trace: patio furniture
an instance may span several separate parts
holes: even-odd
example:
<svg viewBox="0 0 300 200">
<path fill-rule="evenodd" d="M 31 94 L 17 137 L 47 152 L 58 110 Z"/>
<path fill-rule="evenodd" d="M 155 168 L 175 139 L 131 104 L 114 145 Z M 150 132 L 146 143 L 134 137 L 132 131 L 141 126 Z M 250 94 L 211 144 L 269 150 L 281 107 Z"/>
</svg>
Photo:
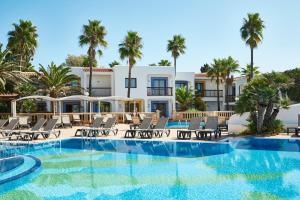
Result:
<svg viewBox="0 0 300 200">
<path fill-rule="evenodd" d="M 56 119 L 49 119 L 47 122 L 47 123 L 43 129 L 44 130 L 42 130 L 31 132 L 26 133 L 21 137 L 25 140 L 33 140 L 38 139 L 39 136 L 42 135 L 43 139 L 47 139 L 52 133 L 57 139 L 60 135 L 60 131 L 55 130 L 56 124 L 58 120 Z"/>
<path fill-rule="evenodd" d="M 133 120 L 131 115 L 129 114 L 125 114 L 125 123 L 129 123 L 127 124 L 132 123 L 133 123 Z"/>
<path fill-rule="evenodd" d="M 139 116 L 140 121 L 143 121 L 146 116 L 146 115 L 142 113 L 138 113 L 138 118 Z"/>
<path fill-rule="evenodd" d="M 103 118 L 104 117 L 98 117 L 100 118 L 96 118 L 93 122 L 90 127 L 86 127 L 82 128 L 76 130 L 75 135 L 76 136 L 87 136 L 89 131 L 100 128 L 102 126 Z M 80 135 L 76 134 L 79 133 L 80 133 Z"/>
<path fill-rule="evenodd" d="M 300 114 L 298 114 L 298 125 L 295 129 L 295 136 L 299 137 L 297 136 L 299 136 L 300 124 Z"/>
<path fill-rule="evenodd" d="M 31 129 L 32 130 L 26 130 L 17 132 L 13 132 L 10 136 L 9 138 L 10 140 L 13 139 L 13 136 L 16 136 L 16 140 L 21 139 L 25 140 L 24 136 L 25 137 L 28 137 L 28 135 L 32 134 L 38 131 L 43 127 L 47 120 L 45 119 L 40 118 L 36 123 Z"/>
<path fill-rule="evenodd" d="M 19 128 L 24 128 L 22 127 L 30 128 L 29 117 L 27 116 L 20 116 L 18 117 L 19 121 Z"/>
<path fill-rule="evenodd" d="M 79 114 L 73 114 L 72 118 L 73 116 L 73 124 L 75 125 L 76 124 L 81 125 L 82 124 Z"/>
<path fill-rule="evenodd" d="M 108 118 L 106 122 L 103 127 L 99 129 L 95 129 L 91 132 L 89 133 L 93 133 L 92 136 L 98 136 L 100 132 L 103 135 L 107 136 L 111 132 L 113 132 L 114 136 L 115 135 L 118 133 L 118 129 L 114 127 L 114 126 L 116 122 L 116 118 L 112 117 L 113 118 Z"/>
<path fill-rule="evenodd" d="M 200 129 L 195 132 L 197 140 L 198 139 L 202 139 L 207 138 L 207 134 L 210 134 L 210 138 L 211 140 L 212 136 L 213 133 L 216 139 L 218 136 L 221 137 L 221 132 L 218 127 L 218 117 L 216 116 L 209 116 L 205 125 L 205 127 L 204 129 Z"/>
<path fill-rule="evenodd" d="M 72 129 L 72 123 L 71 123 L 69 115 L 63 115 L 61 116 L 63 127 L 71 127 Z"/>
<path fill-rule="evenodd" d="M 199 127 L 201 122 L 201 118 L 192 118 L 190 121 L 190 123 L 187 129 L 185 130 L 177 130 L 177 139 L 183 139 L 181 140 L 191 139 L 192 133 L 197 131 L 198 129 L 199 131 Z"/>
<path fill-rule="evenodd" d="M 63 128 L 62 116 L 53 116 L 52 119 L 56 119 L 57 120 L 56 127 L 62 127 Z"/>
<path fill-rule="evenodd" d="M 7 122 L 7 120 L 3 119 L 4 120 L 0 120 L 0 131 L 3 127 Z"/>
<path fill-rule="evenodd" d="M 19 119 L 12 119 L 7 126 L 3 127 L 3 128 L 1 131 L 0 129 L 0 133 L 4 139 L 6 136 L 10 136 L 10 135 L 15 129 L 18 125 L 19 121 Z"/>
<path fill-rule="evenodd" d="M 145 117 L 141 124 L 136 127 L 133 128 L 135 129 L 126 130 L 125 134 L 125 138 L 134 138 L 136 135 L 136 133 L 140 133 L 141 131 L 146 130 L 150 128 L 152 122 L 152 118 L 150 118 L 146 117 L 146 119 Z"/>
<path fill-rule="evenodd" d="M 166 125 L 169 119 L 170 118 L 161 117 L 155 126 L 151 129 L 141 131 L 140 135 L 142 139 L 143 138 L 150 139 L 153 137 L 153 133 L 156 137 L 163 137 L 161 136 L 165 133 L 167 137 L 169 136 L 170 132 L 170 130 L 168 129 L 166 129 Z"/>
</svg>

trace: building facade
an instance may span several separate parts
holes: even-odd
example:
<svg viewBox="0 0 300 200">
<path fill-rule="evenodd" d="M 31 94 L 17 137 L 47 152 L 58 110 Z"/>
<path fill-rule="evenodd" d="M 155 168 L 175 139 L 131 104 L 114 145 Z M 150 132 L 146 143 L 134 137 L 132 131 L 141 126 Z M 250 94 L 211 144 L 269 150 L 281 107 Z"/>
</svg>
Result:
<svg viewBox="0 0 300 200">
<path fill-rule="evenodd" d="M 207 111 L 216 111 L 218 108 L 218 104 L 217 97 L 219 92 L 220 106 L 221 110 L 225 110 L 227 106 L 226 103 L 226 98 L 228 98 L 229 104 L 229 108 L 231 111 L 234 107 L 237 95 L 241 94 L 244 84 L 246 84 L 246 79 L 242 77 L 233 79 L 232 83 L 228 88 L 228 96 L 225 98 L 225 85 L 223 79 L 220 83 L 218 91 L 216 80 L 209 77 L 205 73 L 183 72 L 177 72 L 176 77 L 174 67 L 158 66 L 134 66 L 132 69 L 130 97 L 137 100 L 134 102 L 127 102 L 123 111 L 129 112 L 133 112 L 134 107 L 141 112 L 154 112 L 159 109 L 163 116 L 171 116 L 174 110 L 176 110 L 176 103 L 175 94 L 176 88 L 184 86 L 191 89 L 195 92 L 195 96 L 200 96 L 205 103 Z M 115 66 L 112 68 L 93 68 L 92 87 L 92 96 L 100 97 L 113 96 L 127 97 L 128 85 L 128 66 Z M 72 73 L 80 77 L 80 85 L 83 94 L 88 95 L 89 72 L 89 68 L 75 67 L 71 67 Z M 63 112 L 80 112 L 85 105 L 80 102 L 65 102 L 63 106 Z M 102 102 L 100 106 L 101 111 L 119 112 L 121 107 L 117 102 Z M 99 110 L 99 105 L 95 105 L 93 111 L 96 112 Z"/>
</svg>

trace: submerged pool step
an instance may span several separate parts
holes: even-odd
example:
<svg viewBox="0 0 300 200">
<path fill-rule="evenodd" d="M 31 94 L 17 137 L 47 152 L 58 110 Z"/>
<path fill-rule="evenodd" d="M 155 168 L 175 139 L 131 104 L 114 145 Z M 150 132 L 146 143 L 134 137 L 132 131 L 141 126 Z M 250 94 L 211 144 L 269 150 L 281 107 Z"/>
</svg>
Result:
<svg viewBox="0 0 300 200">
<path fill-rule="evenodd" d="M 20 155 L 15 157 L 7 158 L 0 160 L 1 171 L 0 178 L 0 185 L 16 180 L 32 173 L 38 169 L 41 165 L 41 161 L 37 158 L 30 155 Z"/>
</svg>

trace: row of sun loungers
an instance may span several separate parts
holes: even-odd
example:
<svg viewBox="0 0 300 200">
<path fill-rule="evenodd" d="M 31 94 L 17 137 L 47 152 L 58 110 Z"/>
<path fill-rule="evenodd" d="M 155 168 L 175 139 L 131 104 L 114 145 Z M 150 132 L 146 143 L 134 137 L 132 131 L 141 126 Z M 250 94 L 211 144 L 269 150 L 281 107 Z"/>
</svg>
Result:
<svg viewBox="0 0 300 200">
<path fill-rule="evenodd" d="M 194 133 L 197 139 L 203 139 L 208 138 L 208 134 L 209 135 L 209 139 L 212 139 L 212 136 L 213 134 L 216 139 L 218 136 L 221 137 L 221 130 L 218 125 L 218 117 L 208 117 L 206 122 L 205 127 L 201 127 L 201 119 L 199 118 L 192 118 L 189 127 L 185 130 L 178 130 L 177 133 L 177 138 L 180 139 L 187 140 L 185 139 L 190 139 L 192 138 L 192 134 Z"/>
<path fill-rule="evenodd" d="M 1 139 L 10 140 L 16 139 L 17 140 L 32 140 L 36 139 L 41 135 L 44 139 L 48 138 L 51 134 L 55 135 L 58 138 L 60 135 L 60 131 L 55 130 L 56 122 L 57 124 L 57 119 L 48 119 L 50 120 L 43 119 L 39 119 L 33 127 L 29 130 L 17 130 L 16 127 L 17 129 L 19 123 L 19 119 L 11 119 L 7 126 L 3 126 L 7 123 L 7 120 L 1 120 L 0 125 L 0 131 Z"/>
</svg>

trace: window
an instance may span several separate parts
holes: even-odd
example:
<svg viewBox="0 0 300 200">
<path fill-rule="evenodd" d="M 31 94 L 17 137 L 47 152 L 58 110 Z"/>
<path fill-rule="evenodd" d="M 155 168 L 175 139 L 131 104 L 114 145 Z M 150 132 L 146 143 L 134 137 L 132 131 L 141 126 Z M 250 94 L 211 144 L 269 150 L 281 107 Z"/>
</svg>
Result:
<svg viewBox="0 0 300 200">
<path fill-rule="evenodd" d="M 130 88 L 137 88 L 137 83 L 136 78 L 131 78 L 131 83 Z M 128 88 L 128 78 L 125 78 L 125 88 Z"/>
<path fill-rule="evenodd" d="M 184 87 L 188 88 L 188 82 L 186 81 L 176 81 L 175 85 L 177 89 L 178 88 Z"/>
</svg>

